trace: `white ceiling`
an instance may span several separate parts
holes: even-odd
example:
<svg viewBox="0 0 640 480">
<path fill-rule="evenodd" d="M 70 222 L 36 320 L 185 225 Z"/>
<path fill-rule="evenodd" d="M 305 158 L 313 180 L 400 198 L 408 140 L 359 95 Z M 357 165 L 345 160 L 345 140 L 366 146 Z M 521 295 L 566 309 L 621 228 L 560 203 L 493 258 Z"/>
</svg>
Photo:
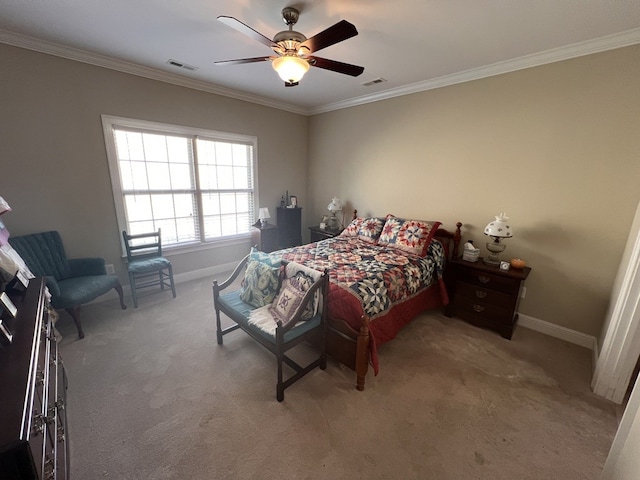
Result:
<svg viewBox="0 0 640 480">
<path fill-rule="evenodd" d="M 640 43 L 640 0 L 395 0 L 309 0 L 292 3 L 286 0 L 0 0 L 0 42 L 24 47 L 150 77 L 169 81 L 306 114 L 315 113 L 449 84 L 628 45 Z M 272 50 L 215 20 L 218 15 L 232 16 L 270 38 L 285 28 L 280 12 L 284 6 L 294 6 L 300 10 L 300 18 L 294 29 L 310 37 L 344 18 L 355 25 L 360 35 L 320 51 L 317 56 L 363 66 L 366 70 L 360 77 L 352 77 L 313 67 L 295 88 L 286 88 L 268 62 L 229 66 L 215 66 L 213 61 L 270 55 Z M 169 58 L 197 67 L 193 72 L 166 65 Z M 361 84 L 380 77 L 388 81 L 368 87 Z"/>
</svg>

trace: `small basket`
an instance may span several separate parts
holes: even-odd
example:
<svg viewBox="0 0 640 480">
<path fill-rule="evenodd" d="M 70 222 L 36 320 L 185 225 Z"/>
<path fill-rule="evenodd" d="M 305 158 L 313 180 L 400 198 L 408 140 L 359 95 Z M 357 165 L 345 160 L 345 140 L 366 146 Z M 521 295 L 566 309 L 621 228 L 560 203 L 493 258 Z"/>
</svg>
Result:
<svg viewBox="0 0 640 480">
<path fill-rule="evenodd" d="M 480 249 L 476 248 L 477 249 L 464 249 L 463 251 L 463 255 L 462 259 L 465 261 L 472 262 L 477 262 L 479 258 L 480 254 Z"/>
</svg>

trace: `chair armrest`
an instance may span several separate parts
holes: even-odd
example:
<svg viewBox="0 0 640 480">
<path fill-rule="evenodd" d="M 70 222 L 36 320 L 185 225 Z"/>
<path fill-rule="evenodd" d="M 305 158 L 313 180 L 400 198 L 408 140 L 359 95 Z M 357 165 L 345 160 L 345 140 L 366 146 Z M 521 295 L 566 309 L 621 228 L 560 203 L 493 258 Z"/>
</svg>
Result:
<svg viewBox="0 0 640 480">
<path fill-rule="evenodd" d="M 222 283 L 218 284 L 217 280 L 214 280 L 213 287 L 214 293 L 218 293 L 226 288 L 233 283 L 242 271 L 244 267 L 248 261 L 250 255 L 246 255 L 240 262 L 236 267 L 229 277 L 225 280 Z"/>
<path fill-rule="evenodd" d="M 100 257 L 86 257 L 88 258 L 69 259 L 69 264 L 72 278 L 73 277 L 92 275 L 102 275 L 106 274 L 105 259 Z"/>
<path fill-rule="evenodd" d="M 60 295 L 60 289 L 57 280 L 52 276 L 46 276 L 45 278 L 46 282 L 46 286 L 47 286 L 52 297 L 56 297 Z"/>
</svg>

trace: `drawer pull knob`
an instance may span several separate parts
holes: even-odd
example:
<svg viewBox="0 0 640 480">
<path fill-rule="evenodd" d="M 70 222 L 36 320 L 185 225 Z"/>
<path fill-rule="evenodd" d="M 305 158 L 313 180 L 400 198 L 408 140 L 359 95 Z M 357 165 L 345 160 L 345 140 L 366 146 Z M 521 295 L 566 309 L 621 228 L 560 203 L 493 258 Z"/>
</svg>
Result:
<svg viewBox="0 0 640 480">
<path fill-rule="evenodd" d="M 475 292 L 477 297 L 482 299 L 486 298 L 487 294 L 487 292 L 483 290 L 476 290 L 476 292 Z"/>
<path fill-rule="evenodd" d="M 474 304 L 473 307 L 474 311 L 478 313 L 480 313 L 484 311 L 484 307 L 482 305 Z"/>
<path fill-rule="evenodd" d="M 44 417 L 41 415 L 36 413 L 33 417 L 32 419 L 31 430 L 31 434 L 32 436 L 36 436 L 41 435 L 44 431 Z"/>
<path fill-rule="evenodd" d="M 490 282 L 491 278 L 487 276 L 481 275 L 478 278 L 480 282 L 480 283 L 484 284 L 488 284 Z"/>
<path fill-rule="evenodd" d="M 65 440 L 65 435 L 64 426 L 61 421 L 57 427 L 57 439 L 58 443 L 63 443 Z"/>
<path fill-rule="evenodd" d="M 56 476 L 55 467 L 55 460 L 49 453 L 45 458 L 43 473 L 43 478 L 46 480 L 55 480 Z"/>
</svg>

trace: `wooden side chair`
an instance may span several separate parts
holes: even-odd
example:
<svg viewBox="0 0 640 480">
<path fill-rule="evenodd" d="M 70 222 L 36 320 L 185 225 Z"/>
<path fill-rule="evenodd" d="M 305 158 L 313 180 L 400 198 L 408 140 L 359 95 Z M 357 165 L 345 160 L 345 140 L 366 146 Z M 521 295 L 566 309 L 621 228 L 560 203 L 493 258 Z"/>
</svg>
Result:
<svg viewBox="0 0 640 480">
<path fill-rule="evenodd" d="M 122 232 L 127 255 L 128 271 L 132 296 L 135 309 L 138 305 L 136 290 L 154 286 L 160 286 L 162 290 L 169 286 L 175 299 L 176 293 L 171 261 L 162 256 L 161 228 L 154 232 L 130 235 L 126 231 Z"/>
</svg>

